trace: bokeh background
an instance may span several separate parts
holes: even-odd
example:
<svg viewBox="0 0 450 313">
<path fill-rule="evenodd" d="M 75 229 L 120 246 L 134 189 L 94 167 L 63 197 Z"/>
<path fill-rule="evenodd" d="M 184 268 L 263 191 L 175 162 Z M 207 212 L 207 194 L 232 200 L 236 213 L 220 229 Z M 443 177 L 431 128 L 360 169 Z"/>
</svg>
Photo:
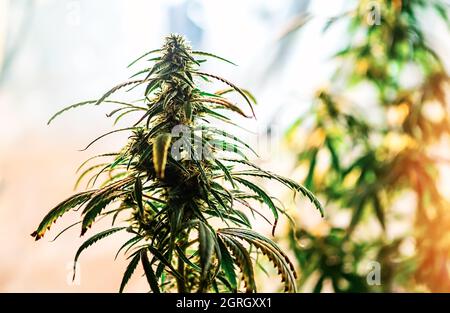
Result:
<svg viewBox="0 0 450 313">
<path fill-rule="evenodd" d="M 322 29 L 329 20 L 354 5 L 354 1 L 258 0 L 237 1 L 163 0 L 146 1 L 142 0 L 0 0 L 0 245 L 0 292 L 117 292 L 126 262 L 123 257 L 113 262 L 114 255 L 123 238 L 119 236 L 105 240 L 82 256 L 79 271 L 80 275 L 73 284 L 70 279 L 73 256 L 83 239 L 78 237 L 78 229 L 70 230 L 51 244 L 52 235 L 36 243 L 29 235 L 46 212 L 60 201 L 71 194 L 76 179 L 75 171 L 80 163 L 97 152 L 113 151 L 124 143 L 126 136 L 117 135 L 106 138 L 87 151 L 78 151 L 94 138 L 110 129 L 112 121 L 106 118 L 107 108 L 83 108 L 69 112 L 47 127 L 46 122 L 52 114 L 66 105 L 88 99 L 95 99 L 112 86 L 127 79 L 133 72 L 126 68 L 128 62 L 144 52 L 160 46 L 165 35 L 173 32 L 185 34 L 195 49 L 213 52 L 236 62 L 240 66 L 236 67 L 208 61 L 208 68 L 252 91 L 258 98 L 256 110 L 257 120 L 246 125 L 253 133 L 241 133 L 260 148 L 261 157 L 259 161 L 265 168 L 299 179 L 303 174 L 294 170 L 296 155 L 283 142 L 285 132 L 295 119 L 309 109 L 316 91 L 330 84 L 330 77 L 340 63 L 330 58 L 342 44 L 346 29 L 340 24 L 323 34 Z M 420 19 L 433 47 L 438 52 L 447 70 L 450 66 L 450 39 L 447 27 L 432 15 L 423 14 Z M 290 201 L 291 212 L 303 212 L 297 216 L 305 226 L 320 232 L 322 222 L 312 208 L 299 202 Z M 374 91 L 367 85 L 351 92 L 352 99 L 364 102 L 367 115 L 375 104 Z M 441 193 L 450 196 L 450 167 L 444 163 L 439 165 Z M 55 235 L 78 217 L 75 211 L 60 221 L 50 234 Z M 145 281 L 136 276 L 127 287 L 127 291 L 145 291 Z M 273 291 L 275 287 L 262 274 L 260 286 L 261 291 Z M 406 214 L 413 214 L 412 202 L 405 198 L 401 204 Z M 391 233 L 400 232 L 411 224 L 393 226 Z M 285 198 L 284 191 L 269 186 L 274 194 Z M 291 28 L 303 24 L 300 30 L 286 36 Z M 404 81 L 414 81 L 414 74 L 405 74 Z M 439 151 L 448 155 L 448 147 L 444 144 Z M 262 232 L 271 232 L 269 227 L 260 226 Z M 262 144 L 269 133 L 270 144 Z"/>
</svg>

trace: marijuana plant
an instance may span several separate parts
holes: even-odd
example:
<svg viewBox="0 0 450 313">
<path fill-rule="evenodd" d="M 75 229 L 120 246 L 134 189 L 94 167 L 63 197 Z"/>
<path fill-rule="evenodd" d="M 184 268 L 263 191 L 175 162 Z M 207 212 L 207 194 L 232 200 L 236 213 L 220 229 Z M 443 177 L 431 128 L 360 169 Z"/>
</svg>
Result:
<svg viewBox="0 0 450 313">
<path fill-rule="evenodd" d="M 108 116 L 117 116 L 116 121 L 133 112 L 142 113 L 134 125 L 109 132 L 94 140 L 91 144 L 109 134 L 124 131 L 131 131 L 128 143 L 119 152 L 97 155 L 82 163 L 83 168 L 93 159 L 113 158 L 112 162 L 103 162 L 86 168 L 79 178 L 94 173 L 87 185 L 93 186 L 102 174 L 107 176 L 100 187 L 78 193 L 60 203 L 46 215 L 32 236 L 38 241 L 58 218 L 73 208 L 82 208 L 81 235 L 85 234 L 95 221 L 102 217 L 110 216 L 114 227 L 98 233 L 84 242 L 76 252 L 75 263 L 84 250 L 99 240 L 118 232 L 127 231 L 133 236 L 121 246 L 118 252 L 129 253 L 130 262 L 125 271 L 120 288 L 121 293 L 138 265 L 142 264 L 148 284 L 153 292 L 171 291 L 177 288 L 178 292 L 239 291 L 243 286 L 248 293 L 257 291 L 252 257 L 262 252 L 273 264 L 284 283 L 285 291 L 296 292 L 296 276 L 293 265 L 284 252 L 271 240 L 252 230 L 248 213 L 260 215 L 275 227 L 280 214 L 286 214 L 263 189 L 249 179 L 256 178 L 275 180 L 293 191 L 302 193 L 322 212 L 322 206 L 309 190 L 293 181 L 262 169 L 249 161 L 247 155 L 252 149 L 243 140 L 213 126 L 219 121 L 233 125 L 231 118 L 220 111 L 228 111 L 246 117 L 253 117 L 226 98 L 227 94 L 236 93 L 244 99 L 253 115 L 253 98 L 249 92 L 218 76 L 200 71 L 200 64 L 210 57 L 230 62 L 213 54 L 192 50 L 180 35 L 169 35 L 162 48 L 145 53 L 130 65 L 146 57 L 154 64 L 132 76 L 141 78 L 125 82 L 114 87 L 97 100 L 78 103 L 61 110 L 49 121 L 69 109 L 88 104 L 110 104 L 119 106 Z M 125 87 L 135 88 L 139 86 L 145 87 L 142 99 L 130 102 L 108 100 L 112 94 Z M 228 88 L 214 93 L 200 88 L 198 80 L 207 84 L 216 79 Z M 272 212 L 273 223 L 254 206 L 255 202 L 260 202 Z M 126 216 L 125 226 L 114 226 L 118 216 Z M 119 202 L 118 207 L 105 210 L 112 202 Z"/>
<path fill-rule="evenodd" d="M 408 286 L 412 283 L 425 285 L 431 291 L 450 291 L 450 274 L 446 265 L 450 257 L 447 231 L 450 219 L 448 202 L 440 192 L 437 182 L 438 172 L 437 164 L 443 159 L 432 148 L 450 133 L 449 122 L 450 113 L 446 99 L 449 77 L 438 55 L 428 41 L 419 19 L 419 13 L 425 11 L 433 13 L 448 25 L 448 8 L 443 1 L 370 1 L 360 0 L 355 9 L 330 20 L 326 28 L 339 21 L 347 21 L 349 39 L 335 57 L 342 65 L 334 74 L 332 87 L 318 92 L 312 109 L 307 115 L 300 117 L 290 130 L 288 136 L 293 136 L 306 119 L 313 121 L 307 135 L 309 139 L 298 154 L 299 164 L 306 164 L 308 168 L 304 186 L 324 195 L 331 205 L 351 212 L 351 218 L 346 230 L 346 235 L 340 239 L 342 245 L 354 246 L 368 241 L 355 235 L 355 230 L 369 220 L 376 219 L 380 223 L 381 233 L 377 235 L 379 252 L 388 246 L 398 250 L 400 241 L 409 237 L 414 237 L 416 252 L 414 262 L 417 268 L 415 275 L 410 275 Z M 391 207 L 406 193 L 415 194 L 415 231 L 387 239 L 386 228 L 397 219 Z M 349 101 L 344 92 L 364 82 L 373 86 L 378 98 L 377 109 L 381 121 L 376 124 L 361 112 L 360 104 Z M 401 73 L 408 68 L 415 68 L 421 81 L 410 86 L 400 83 Z M 319 277 L 326 276 L 328 268 L 319 267 Z M 327 160 L 325 169 L 318 173 L 318 164 L 322 164 Z M 333 246 L 325 237 L 323 241 L 331 251 Z M 384 284 L 384 291 L 390 291 L 392 284 Z M 403 257 L 403 262 L 412 263 L 407 258 Z M 408 269 L 412 265 L 402 264 Z M 359 274 L 354 268 L 351 273 Z M 340 290 L 335 283 L 335 291 Z M 312 259 L 317 254 L 310 254 Z"/>
</svg>

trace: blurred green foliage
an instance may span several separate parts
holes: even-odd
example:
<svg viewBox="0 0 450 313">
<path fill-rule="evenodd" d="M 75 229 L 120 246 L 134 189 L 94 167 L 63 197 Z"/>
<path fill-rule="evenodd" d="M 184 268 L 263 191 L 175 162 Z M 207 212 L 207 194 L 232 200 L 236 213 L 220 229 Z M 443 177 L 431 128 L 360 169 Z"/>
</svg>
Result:
<svg viewBox="0 0 450 313">
<path fill-rule="evenodd" d="M 290 143 L 297 142 L 302 130 L 306 139 L 298 152 L 298 167 L 307 166 L 304 184 L 325 198 L 329 205 L 336 207 L 335 215 L 344 211 L 352 213 L 347 226 L 340 230 L 331 224 L 329 233 L 317 235 L 294 229 L 290 236 L 302 273 L 301 286 L 305 285 L 306 278 L 315 273 L 316 280 L 313 291 L 321 292 L 324 280 L 329 279 L 335 292 L 347 291 L 352 292 L 405 290 L 450 291 L 450 274 L 448 268 L 450 241 L 450 206 L 440 192 L 438 184 L 438 164 L 443 158 L 431 150 L 450 133 L 449 112 L 445 97 L 449 79 L 441 60 L 429 43 L 419 14 L 429 14 L 449 25 L 448 6 L 441 1 L 365 1 L 361 0 L 355 9 L 329 21 L 326 29 L 338 22 L 346 22 L 349 37 L 347 44 L 333 56 L 341 64 L 334 74 L 329 88 L 318 91 L 311 110 L 296 121 L 285 135 Z M 393 236 L 390 227 L 405 218 L 396 213 L 395 207 L 406 194 L 413 194 L 414 218 L 407 217 L 405 223 L 412 219 L 415 228 Z M 377 107 L 364 110 L 364 103 L 353 103 L 344 94 L 362 83 L 369 83 L 377 93 Z M 363 266 L 370 261 L 378 261 L 381 266 L 381 286 L 371 286 L 365 281 L 369 270 Z M 420 82 L 407 87 L 400 80 L 403 72 L 412 68 Z M 371 234 L 371 240 L 364 233 L 374 219 L 378 222 L 380 231 Z M 412 240 L 414 247 L 413 255 L 404 252 L 402 247 Z M 310 242 L 305 249 L 299 242 L 305 238 Z"/>
</svg>

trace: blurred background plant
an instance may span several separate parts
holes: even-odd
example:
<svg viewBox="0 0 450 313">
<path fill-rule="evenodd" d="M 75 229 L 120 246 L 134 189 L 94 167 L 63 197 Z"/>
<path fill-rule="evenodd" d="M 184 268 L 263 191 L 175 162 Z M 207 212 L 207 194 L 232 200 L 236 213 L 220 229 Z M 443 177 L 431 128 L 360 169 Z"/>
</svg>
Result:
<svg viewBox="0 0 450 313">
<path fill-rule="evenodd" d="M 286 139 L 298 150 L 297 167 L 305 167 L 304 184 L 323 196 L 330 206 L 337 208 L 330 214 L 328 230 L 315 235 L 299 229 L 293 230 L 290 237 L 303 273 L 302 286 L 311 276 L 314 281 L 314 291 L 322 291 L 325 280 L 330 279 L 333 291 L 368 291 L 427 290 L 435 292 L 450 292 L 450 238 L 448 230 L 450 226 L 450 206 L 439 188 L 439 162 L 448 162 L 447 151 L 438 149 L 448 138 L 450 128 L 447 95 L 449 79 L 443 63 L 423 29 L 421 14 L 428 13 L 449 25 L 448 6 L 442 1 L 372 1 L 360 0 L 355 8 L 329 20 L 324 31 L 338 23 L 345 23 L 346 33 L 343 46 L 333 57 L 339 61 L 339 66 L 332 76 L 328 86 L 319 90 L 309 111 L 298 119 L 287 132 Z M 364 84 L 370 87 L 376 100 L 372 106 L 351 98 L 348 93 Z M 374 259 L 381 265 L 382 283 L 371 286 L 365 281 L 369 270 L 362 265 Z M 409 203 L 415 210 L 403 217 L 396 208 L 406 196 L 414 198 Z M 402 220 L 411 221 L 414 226 L 398 233 L 391 232 L 392 226 Z M 343 211 L 350 215 L 342 228 L 336 228 L 332 220 Z M 301 253 L 306 246 L 307 254 Z M 374 219 L 379 227 L 374 227 Z M 302 240 L 308 241 L 302 246 Z"/>
</svg>

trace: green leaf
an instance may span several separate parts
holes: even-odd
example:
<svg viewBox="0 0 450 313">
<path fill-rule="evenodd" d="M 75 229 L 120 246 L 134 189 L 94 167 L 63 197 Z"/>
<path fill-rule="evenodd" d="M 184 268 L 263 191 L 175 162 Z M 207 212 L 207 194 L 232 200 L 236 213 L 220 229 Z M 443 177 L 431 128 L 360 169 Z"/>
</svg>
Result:
<svg viewBox="0 0 450 313">
<path fill-rule="evenodd" d="M 35 231 L 30 235 L 37 240 L 43 237 L 45 233 L 57 219 L 69 210 L 87 201 L 95 193 L 95 189 L 90 191 L 87 191 L 79 193 L 65 200 L 59 204 L 47 214 L 39 225 L 36 231 Z"/>
<path fill-rule="evenodd" d="M 330 153 L 331 159 L 331 164 L 333 169 L 340 175 L 341 169 L 339 157 L 335 147 L 334 142 L 330 137 L 327 137 L 325 141 L 326 144 Z"/>
<path fill-rule="evenodd" d="M 116 156 L 120 154 L 118 153 L 114 152 L 116 153 L 107 153 L 98 155 L 91 157 L 86 160 L 77 168 L 76 173 L 77 173 L 90 161 L 97 158 L 105 157 Z"/>
<path fill-rule="evenodd" d="M 81 236 L 83 236 L 87 230 L 93 223 L 95 219 L 108 204 L 115 200 L 120 196 L 123 195 L 123 191 L 113 191 L 113 192 L 103 195 L 96 196 L 90 200 L 85 209 L 86 211 L 83 212 L 84 216 L 82 226 Z"/>
<path fill-rule="evenodd" d="M 148 52 L 147 52 L 136 59 L 127 66 L 128 67 L 130 67 L 137 62 L 143 58 L 151 54 L 156 52 L 160 52 L 162 50 L 160 49 L 154 49 L 156 50 L 152 50 Z"/>
<path fill-rule="evenodd" d="M 181 280 L 185 280 L 184 279 L 172 265 L 168 259 L 157 249 L 154 247 L 150 245 L 145 245 L 144 247 L 148 249 L 153 255 L 154 257 L 158 259 L 161 263 L 162 264 L 170 269 L 172 274 L 177 278 Z"/>
<path fill-rule="evenodd" d="M 74 270 L 73 279 L 75 279 L 75 270 L 78 259 L 83 251 L 98 241 L 111 235 L 126 228 L 127 227 L 115 227 L 117 228 L 112 228 L 99 233 L 91 237 L 84 242 L 79 248 L 76 253 L 74 260 Z"/>
<path fill-rule="evenodd" d="M 221 267 L 225 274 L 233 290 L 237 289 L 237 284 L 236 275 L 234 267 L 234 262 L 230 254 L 222 240 L 218 236 L 218 243 L 222 257 L 221 262 Z"/>
<path fill-rule="evenodd" d="M 211 265 L 212 260 L 213 246 L 213 241 L 211 237 L 212 236 L 211 232 L 208 227 L 204 223 L 200 222 L 198 231 L 199 237 L 199 248 L 200 260 L 202 272 L 202 279 L 206 279 L 208 271 Z"/>
<path fill-rule="evenodd" d="M 136 127 L 126 127 L 128 128 L 117 129 L 106 133 L 98 137 L 89 143 L 84 149 L 83 149 L 79 151 L 84 151 L 86 150 L 93 144 L 99 140 L 111 134 L 123 131 L 132 130 L 136 129 L 134 128 Z"/>
<path fill-rule="evenodd" d="M 207 73 L 201 72 L 194 72 L 194 74 L 198 74 L 196 75 L 211 77 L 222 82 L 226 84 L 232 88 L 237 92 L 245 99 L 249 106 L 251 110 L 254 117 L 256 117 L 255 114 L 253 107 L 253 106 L 250 101 L 246 94 L 238 87 L 225 79 L 218 76 Z"/>
<path fill-rule="evenodd" d="M 195 264 L 191 261 L 189 259 L 179 246 L 176 246 L 177 254 L 185 264 L 189 265 L 191 267 L 195 270 L 199 272 L 202 272 L 202 270 L 199 266 Z"/>
<path fill-rule="evenodd" d="M 89 104 L 94 104 L 98 102 L 98 100 L 87 100 L 89 101 L 85 101 L 73 104 L 62 109 L 56 113 L 51 117 L 47 123 L 48 125 L 57 117 L 63 113 L 74 108 L 75 108 Z M 107 100 L 109 101 L 105 100 L 101 102 L 105 102 L 104 103 L 118 104 L 143 110 L 144 108 L 132 105 L 132 104 L 127 103 L 119 101 Z"/>
<path fill-rule="evenodd" d="M 315 149 L 311 156 L 309 168 L 307 176 L 305 180 L 305 187 L 309 189 L 311 189 L 313 186 L 314 178 L 314 174 L 317 158 L 318 151 L 319 150 Z"/>
<path fill-rule="evenodd" d="M 232 177 L 229 170 L 227 168 L 224 164 L 222 164 L 217 158 L 214 160 L 215 162 L 223 172 L 228 181 L 230 182 L 234 189 L 236 186 Z"/>
<path fill-rule="evenodd" d="M 144 83 L 146 81 L 141 79 L 142 80 L 137 80 L 129 81 L 122 83 L 114 87 L 107 92 L 99 99 L 95 102 L 95 105 L 98 105 L 103 102 L 111 95 L 120 89 L 130 85 L 136 85 Z"/>
<path fill-rule="evenodd" d="M 285 284 L 285 291 L 292 292 L 296 292 L 296 287 L 295 283 L 296 275 L 294 266 L 285 253 L 271 240 L 251 230 L 239 228 L 229 228 L 225 229 L 220 229 L 218 232 L 223 235 L 234 236 L 244 240 L 258 249 L 271 260 Z"/>
<path fill-rule="evenodd" d="M 128 265 L 123 277 L 120 287 L 119 292 L 122 293 L 126 285 L 133 274 L 139 262 L 141 256 L 140 253 L 136 253 Z"/>
<path fill-rule="evenodd" d="M 256 99 L 252 93 L 246 89 L 241 88 L 240 90 L 247 95 L 248 98 L 255 104 L 257 104 L 257 100 Z M 229 88 L 221 90 L 220 90 L 215 93 L 214 95 L 219 96 L 221 96 L 227 93 L 235 91 L 237 91 L 233 88 Z"/>
<path fill-rule="evenodd" d="M 279 175 L 266 171 L 262 170 L 253 164 L 245 160 L 226 159 L 227 161 L 241 163 L 246 164 L 258 170 L 254 171 L 248 171 L 234 172 L 232 173 L 233 177 L 246 175 L 244 176 L 263 177 L 269 179 L 274 179 L 292 190 L 301 192 L 305 196 L 309 199 L 320 212 L 322 217 L 324 216 L 324 210 L 320 202 L 309 189 L 305 187 L 288 178 L 283 177 Z"/>
<path fill-rule="evenodd" d="M 74 104 L 64 108 L 56 113 L 48 120 L 47 125 L 48 125 L 57 117 L 63 113 L 71 109 L 82 106 L 87 104 L 91 104 L 96 103 L 96 100 L 92 100 L 94 101 L 85 101 Z"/>
<path fill-rule="evenodd" d="M 151 265 L 148 258 L 147 253 L 145 250 L 141 250 L 141 260 L 147 280 L 151 289 L 154 293 L 160 293 L 160 291 L 157 278 Z"/>
<path fill-rule="evenodd" d="M 75 181 L 74 189 L 76 190 L 79 186 L 79 185 L 85 176 L 90 173 L 94 170 L 100 168 L 100 167 L 104 167 L 109 163 L 101 163 L 92 166 L 83 171 L 79 176 L 76 182 Z"/>
<path fill-rule="evenodd" d="M 242 140 L 236 136 L 229 133 L 221 129 L 219 129 L 212 127 L 201 127 L 207 131 L 210 131 L 227 139 L 231 139 L 231 140 L 241 144 L 252 152 L 255 156 L 259 157 L 255 150 L 248 144 L 243 140 Z"/>
<path fill-rule="evenodd" d="M 314 288 L 313 293 L 320 293 L 322 290 L 324 281 L 326 277 L 324 276 L 326 275 L 321 275 L 316 284 Z"/>
<path fill-rule="evenodd" d="M 103 188 L 104 189 L 97 190 L 91 199 L 86 205 L 82 213 L 84 216 L 83 220 L 82 227 L 81 235 L 85 235 L 84 234 L 87 230 L 91 226 L 95 219 L 108 204 L 115 200 L 124 195 L 127 191 L 121 190 L 126 187 L 133 181 L 133 177 L 129 177 L 119 181 L 115 182 Z"/>
<path fill-rule="evenodd" d="M 190 53 L 197 55 L 205 56 L 210 57 L 212 57 L 226 62 L 233 65 L 237 66 L 236 64 L 226 59 L 211 53 L 200 51 L 193 51 Z"/>
<path fill-rule="evenodd" d="M 196 101 L 198 101 L 204 103 L 212 103 L 220 105 L 226 108 L 243 116 L 248 118 L 252 116 L 250 116 L 246 115 L 239 107 L 233 104 L 227 100 L 226 99 L 214 98 L 201 98 Z"/>
<path fill-rule="evenodd" d="M 131 248 L 140 241 L 144 239 L 145 238 L 140 235 L 138 235 L 130 239 L 121 246 L 117 252 L 114 259 L 116 260 L 119 254 L 125 247 L 129 246 L 129 247 L 126 251 Z"/>
<path fill-rule="evenodd" d="M 271 198 L 266 192 L 256 185 L 249 181 L 240 177 L 235 177 L 235 180 L 247 187 L 253 191 L 259 196 L 263 203 L 265 203 L 270 209 L 276 221 L 277 220 L 278 220 L 279 215 L 276 207 Z"/>
</svg>

